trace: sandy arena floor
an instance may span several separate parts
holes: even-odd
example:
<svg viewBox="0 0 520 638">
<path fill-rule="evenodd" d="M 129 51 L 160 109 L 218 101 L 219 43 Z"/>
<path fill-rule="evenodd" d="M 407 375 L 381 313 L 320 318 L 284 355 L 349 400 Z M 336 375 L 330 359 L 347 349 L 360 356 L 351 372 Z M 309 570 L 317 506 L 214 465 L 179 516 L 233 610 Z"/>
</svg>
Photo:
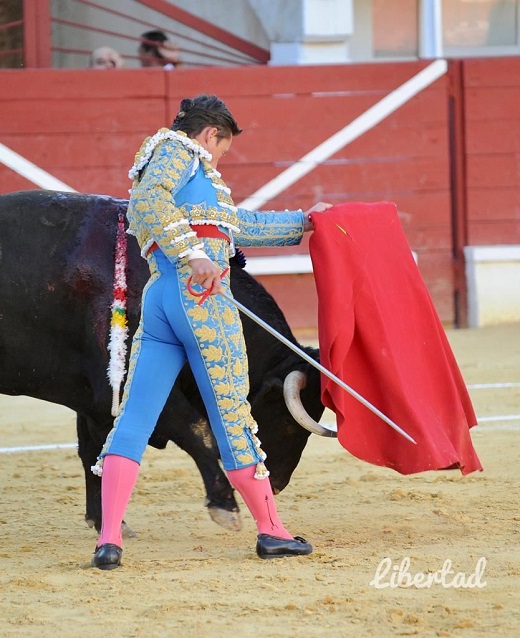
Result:
<svg viewBox="0 0 520 638">
<path fill-rule="evenodd" d="M 316 546 L 313 556 L 261 562 L 254 553 L 255 526 L 243 507 L 244 529 L 239 533 L 226 532 L 210 520 L 204 507 L 202 483 L 191 459 L 173 445 L 164 451 L 149 450 L 126 518 L 139 535 L 126 541 L 123 568 L 108 573 L 88 567 L 97 537 L 84 523 L 84 490 L 81 464 L 73 448 L 0 453 L 0 638 L 109 636 L 113 638 L 153 637 L 336 638 L 370 636 L 516 637 L 520 635 L 520 445 L 520 325 L 448 332 L 467 384 L 514 383 L 512 387 L 474 388 L 470 390 L 481 424 L 473 432 L 473 440 L 486 471 L 463 478 L 458 472 L 439 472 L 407 477 L 360 462 L 349 455 L 335 441 L 312 438 L 288 488 L 276 500 L 288 528 L 307 537 Z M 64 408 L 21 397 L 0 397 L 0 447 L 75 443 L 74 414 Z M 425 588 L 390 586 L 390 575 L 408 563 L 410 577 L 449 568 L 465 574 L 465 588 L 444 586 L 453 582 L 453 573 Z M 372 583 L 383 564 L 390 568 L 377 587 Z"/>
</svg>

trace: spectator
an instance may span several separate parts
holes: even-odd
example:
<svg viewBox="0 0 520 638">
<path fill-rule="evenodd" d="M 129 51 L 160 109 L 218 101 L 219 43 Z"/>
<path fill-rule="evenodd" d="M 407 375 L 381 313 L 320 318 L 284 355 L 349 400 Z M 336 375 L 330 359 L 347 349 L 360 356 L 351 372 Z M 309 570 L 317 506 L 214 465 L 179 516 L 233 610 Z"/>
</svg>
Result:
<svg viewBox="0 0 520 638">
<path fill-rule="evenodd" d="M 145 32 L 141 36 L 141 43 L 138 50 L 140 60 L 143 67 L 161 66 L 166 69 L 170 70 L 179 65 L 181 56 L 179 47 L 173 44 L 162 31 L 157 30 Z"/>
<path fill-rule="evenodd" d="M 119 69 L 124 66 L 124 62 L 122 56 L 112 48 L 104 46 L 96 49 L 91 53 L 89 60 L 89 67 L 96 69 Z"/>
</svg>

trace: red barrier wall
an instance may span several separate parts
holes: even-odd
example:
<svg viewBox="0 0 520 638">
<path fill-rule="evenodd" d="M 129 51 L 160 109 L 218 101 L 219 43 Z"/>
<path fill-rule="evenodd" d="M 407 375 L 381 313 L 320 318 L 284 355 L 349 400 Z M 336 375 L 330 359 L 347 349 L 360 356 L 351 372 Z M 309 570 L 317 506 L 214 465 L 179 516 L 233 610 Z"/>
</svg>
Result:
<svg viewBox="0 0 520 638">
<path fill-rule="evenodd" d="M 196 70 L 133 69 L 116 71 L 72 70 L 0 71 L 0 141 L 77 190 L 126 197 L 130 183 L 126 175 L 143 137 L 172 122 L 181 98 L 203 92 L 216 93 L 226 101 L 244 130 L 219 168 L 232 189 L 235 201 L 240 202 L 424 68 L 427 62 L 289 67 L 211 68 Z M 519 243 L 518 161 L 520 144 L 520 115 L 513 105 L 518 103 L 520 88 L 520 60 L 491 59 L 483 61 L 464 61 L 462 76 L 462 106 L 467 115 L 462 120 L 463 157 L 458 157 L 464 188 L 463 206 L 453 207 L 453 169 L 456 151 L 450 143 L 450 106 L 453 102 L 449 73 L 442 77 L 370 131 L 357 139 L 267 204 L 268 208 L 306 208 L 316 201 L 396 201 L 410 246 L 417 253 L 419 266 L 443 322 L 455 323 L 459 281 L 454 275 L 454 228 L 461 223 L 455 216 L 468 216 L 462 220 L 470 243 Z M 260 277 L 277 299 L 295 331 L 313 330 L 316 324 L 315 297 L 312 275 Z M 37 187 L 0 163 L 0 193 Z M 247 251 L 251 255 L 281 253 L 265 250 Z M 306 242 L 295 251 L 306 252 Z"/>
<path fill-rule="evenodd" d="M 467 192 L 468 244 L 472 245 L 495 244 L 520 244 L 520 58 L 489 59 L 466 61 L 464 65 L 466 158 L 467 166 L 466 182 Z"/>
</svg>

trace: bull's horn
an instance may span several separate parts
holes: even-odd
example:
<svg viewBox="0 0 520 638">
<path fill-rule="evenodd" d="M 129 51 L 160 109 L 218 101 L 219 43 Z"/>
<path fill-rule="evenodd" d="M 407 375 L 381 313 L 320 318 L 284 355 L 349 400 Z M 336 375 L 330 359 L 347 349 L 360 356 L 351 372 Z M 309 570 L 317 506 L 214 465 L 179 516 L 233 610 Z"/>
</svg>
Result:
<svg viewBox="0 0 520 638">
<path fill-rule="evenodd" d="M 337 437 L 337 432 L 318 423 L 307 413 L 302 403 L 300 393 L 306 384 L 306 375 L 300 371 L 293 371 L 287 375 L 284 381 L 283 391 L 285 402 L 289 411 L 293 417 L 302 427 L 311 432 L 320 436 L 331 437 Z"/>
</svg>

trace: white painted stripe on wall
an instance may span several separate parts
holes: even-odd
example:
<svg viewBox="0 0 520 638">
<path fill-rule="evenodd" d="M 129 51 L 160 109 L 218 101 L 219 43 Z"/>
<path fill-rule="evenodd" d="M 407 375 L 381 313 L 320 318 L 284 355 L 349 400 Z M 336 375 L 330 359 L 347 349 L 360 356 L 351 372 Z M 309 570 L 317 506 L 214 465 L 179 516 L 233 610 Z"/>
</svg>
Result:
<svg viewBox="0 0 520 638">
<path fill-rule="evenodd" d="M 272 199 L 311 171 L 324 161 L 367 131 L 371 129 L 447 72 L 447 61 L 442 59 L 435 61 L 382 99 L 342 129 L 309 152 L 291 166 L 239 204 L 239 206 L 247 209 L 258 210 L 268 201 Z"/>
<path fill-rule="evenodd" d="M 78 192 L 68 185 L 62 182 L 6 146 L 0 143 L 0 162 L 4 164 L 31 182 L 44 189 L 72 192 Z"/>
</svg>

